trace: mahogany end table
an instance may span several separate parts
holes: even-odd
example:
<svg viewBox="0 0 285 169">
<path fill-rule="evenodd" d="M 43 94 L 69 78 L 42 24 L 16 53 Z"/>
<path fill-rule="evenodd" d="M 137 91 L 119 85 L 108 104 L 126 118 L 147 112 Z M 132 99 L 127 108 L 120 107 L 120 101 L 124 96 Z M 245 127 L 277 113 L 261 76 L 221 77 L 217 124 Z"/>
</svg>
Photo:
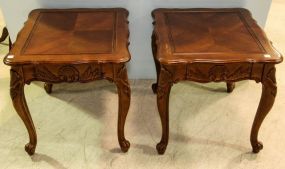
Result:
<svg viewBox="0 0 285 169">
<path fill-rule="evenodd" d="M 280 53 L 275 50 L 263 31 L 252 17 L 249 11 L 245 9 L 157 9 L 153 11 L 154 23 L 154 31 L 152 41 L 153 52 L 156 65 L 158 81 L 152 87 L 154 92 L 157 93 L 157 100 L 158 108 L 162 124 L 162 137 L 160 143 L 157 144 L 157 150 L 159 154 L 163 154 L 167 148 L 169 133 L 169 95 L 172 85 L 177 82 L 186 80 L 204 83 L 211 82 L 227 82 L 228 92 L 232 91 L 234 87 L 234 82 L 244 80 L 254 80 L 262 83 L 262 94 L 259 106 L 252 127 L 250 140 L 254 153 L 258 153 L 263 147 L 262 143 L 258 141 L 258 131 L 264 119 L 273 105 L 277 91 L 275 72 L 275 64 L 281 63 L 283 59 Z"/>
<path fill-rule="evenodd" d="M 37 138 L 35 128 L 25 99 L 24 90 L 24 85 L 29 84 L 33 81 L 39 81 L 46 82 L 45 87 L 46 91 L 50 93 L 52 88 L 52 84 L 57 83 L 66 82 L 70 83 L 75 82 L 80 82 L 84 83 L 96 80 L 106 79 L 116 84 L 118 90 L 119 100 L 118 125 L 118 140 L 122 151 L 127 152 L 130 146 L 124 135 L 124 126 L 130 103 L 130 88 L 125 63 L 130 60 L 130 55 L 128 49 L 128 40 L 129 34 L 127 17 L 129 12 L 126 9 L 116 9 L 38 9 L 31 12 L 28 19 L 24 27 L 18 35 L 17 39 L 10 52 L 4 60 L 4 63 L 11 66 L 11 84 L 10 93 L 14 107 L 24 123 L 28 131 L 30 140 L 25 149 L 29 155 L 34 154 L 37 142 Z"/>
</svg>

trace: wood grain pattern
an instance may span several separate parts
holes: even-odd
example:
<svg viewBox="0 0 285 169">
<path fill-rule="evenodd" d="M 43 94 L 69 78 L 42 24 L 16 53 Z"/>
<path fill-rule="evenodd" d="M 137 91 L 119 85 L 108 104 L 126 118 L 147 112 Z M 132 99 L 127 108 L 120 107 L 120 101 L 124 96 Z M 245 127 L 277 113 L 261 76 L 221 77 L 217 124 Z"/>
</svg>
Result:
<svg viewBox="0 0 285 169">
<path fill-rule="evenodd" d="M 12 49 L 4 60 L 4 63 L 11 66 L 11 84 L 10 92 L 14 107 L 24 123 L 28 131 L 30 140 L 25 149 L 29 155 L 34 155 L 37 143 L 37 137 L 32 118 L 25 100 L 24 89 L 25 84 L 29 84 L 33 81 L 40 81 L 45 82 L 45 89 L 47 93 L 51 93 L 53 84 L 65 82 L 69 83 L 78 82 L 84 83 L 99 80 L 106 79 L 116 84 L 118 91 L 119 100 L 118 117 L 118 140 L 122 151 L 127 152 L 130 146 L 129 141 L 125 139 L 124 128 L 125 122 L 130 104 L 131 94 L 125 63 L 131 58 L 128 49 L 129 42 L 128 41 L 128 23 L 127 19 L 128 13 L 125 9 L 70 9 L 64 10 L 59 9 L 55 10 L 51 9 L 39 9 L 31 12 L 29 18 L 14 44 Z"/>
<path fill-rule="evenodd" d="M 7 65 L 24 64 L 40 62 L 41 63 L 61 63 L 72 62 L 73 64 L 95 62 L 105 63 L 110 62 L 121 63 L 129 61 L 130 57 L 128 49 L 128 38 L 129 34 L 127 17 L 129 11 L 119 8 L 114 9 L 40 9 L 34 10 L 30 13 L 29 18 L 24 27 L 20 32 L 9 55 L 4 60 Z"/>
<path fill-rule="evenodd" d="M 251 143 L 254 153 L 258 153 L 263 147 L 262 143 L 258 139 L 258 134 L 261 124 L 273 105 L 277 91 L 275 75 L 275 65 L 283 61 L 283 57 L 276 50 L 267 38 L 262 29 L 258 26 L 248 10 L 238 8 L 234 9 L 157 9 L 153 11 L 154 23 L 154 29 L 152 41 L 153 54 L 157 72 L 157 83 L 152 85 L 153 92 L 157 94 L 157 103 L 162 125 L 162 135 L 161 140 L 157 145 L 157 150 L 159 154 L 163 154 L 167 148 L 169 133 L 169 96 L 172 84 L 186 80 L 204 83 L 213 82 L 227 82 L 227 92 L 232 92 L 235 86 L 235 82 L 243 80 L 254 80 L 262 83 L 262 95 L 252 128 L 251 135 Z"/>
<path fill-rule="evenodd" d="M 217 63 L 230 62 L 271 62 L 280 63 L 282 59 L 281 55 L 273 47 L 263 31 L 252 17 L 249 11 L 245 9 L 236 8 L 234 9 L 155 9 L 152 14 L 155 19 L 154 33 L 158 37 L 157 42 L 158 47 L 157 59 L 162 63 L 182 63 L 207 62 L 209 61 Z"/>
</svg>

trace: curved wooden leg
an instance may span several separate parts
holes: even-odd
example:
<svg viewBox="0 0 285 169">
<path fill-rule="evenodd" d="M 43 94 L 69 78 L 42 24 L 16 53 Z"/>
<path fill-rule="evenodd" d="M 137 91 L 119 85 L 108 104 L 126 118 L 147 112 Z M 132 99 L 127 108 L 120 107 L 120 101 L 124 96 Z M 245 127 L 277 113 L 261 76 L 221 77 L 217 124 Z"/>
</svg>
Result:
<svg viewBox="0 0 285 169">
<path fill-rule="evenodd" d="M 125 122 L 128 112 L 130 104 L 130 87 L 128 81 L 127 71 L 124 65 L 118 72 L 118 75 L 116 79 L 115 78 L 115 82 L 117 86 L 119 103 L 118 122 L 118 129 L 117 127 L 118 133 L 118 139 L 121 149 L 123 152 L 127 152 L 130 146 L 130 145 L 129 141 L 125 139 L 124 130 Z"/>
<path fill-rule="evenodd" d="M 235 83 L 233 82 L 227 82 L 227 92 L 230 93 L 234 90 L 235 86 Z"/>
<path fill-rule="evenodd" d="M 10 37 L 9 34 L 7 27 L 4 27 L 2 33 L 1 37 L 0 38 L 0 42 L 3 42 L 9 35 L 9 40 L 8 38 L 9 42 L 8 41 L 9 48 L 9 52 L 12 48 L 12 42 Z"/>
<path fill-rule="evenodd" d="M 250 139 L 253 150 L 253 153 L 257 153 L 263 148 L 263 144 L 262 143 L 258 141 L 258 133 L 261 125 L 267 114 L 268 114 L 272 107 L 274 103 L 276 94 L 277 94 L 277 89 L 275 75 L 275 70 L 276 72 L 274 65 L 273 67 L 271 66 L 272 67 L 267 67 L 265 70 L 265 76 L 263 77 L 262 84 L 262 94 L 260 102 L 257 111 L 253 124 L 251 132 L 251 136 Z"/>
<path fill-rule="evenodd" d="M 46 93 L 51 94 L 52 93 L 52 89 L 53 85 L 52 83 L 46 83 L 44 84 L 44 88 L 46 92 Z"/>
<path fill-rule="evenodd" d="M 7 28 L 8 27 L 4 27 L 2 31 L 2 34 L 0 38 L 0 42 L 3 42 L 9 35 Z"/>
<path fill-rule="evenodd" d="M 159 78 L 160 72 L 161 67 L 156 57 L 157 48 L 156 43 L 156 38 L 154 32 L 152 35 L 152 49 L 153 57 L 155 62 L 157 77 L 157 83 L 152 84 L 152 89 L 154 94 L 155 93 L 156 95 L 157 91 Z"/>
<path fill-rule="evenodd" d="M 170 80 L 171 78 L 166 70 L 162 69 L 160 72 L 157 94 L 157 102 L 158 110 L 160 115 L 162 126 L 162 134 L 161 141 L 157 144 L 156 148 L 159 154 L 164 154 L 168 144 L 169 134 L 169 97 L 171 89 L 172 83 Z"/>
<path fill-rule="evenodd" d="M 10 93 L 13 103 L 13 105 L 19 116 L 20 116 L 24 123 L 28 131 L 29 135 L 29 139 L 30 139 L 29 143 L 25 145 L 25 149 L 26 151 L 29 155 L 33 155 L 34 154 L 37 143 L 37 138 L 35 129 L 29 110 L 27 106 L 24 94 L 24 82 L 20 73 L 15 70 L 11 69 L 11 78 L 10 89 Z"/>
<path fill-rule="evenodd" d="M 13 45 L 10 37 L 9 38 L 9 52 L 11 50 Z"/>
</svg>

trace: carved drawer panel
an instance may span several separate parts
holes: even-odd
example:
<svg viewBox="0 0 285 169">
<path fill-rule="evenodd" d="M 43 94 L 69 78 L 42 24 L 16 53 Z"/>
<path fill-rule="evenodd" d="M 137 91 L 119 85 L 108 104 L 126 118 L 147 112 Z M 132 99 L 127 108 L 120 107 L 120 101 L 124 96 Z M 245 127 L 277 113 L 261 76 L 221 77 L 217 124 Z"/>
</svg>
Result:
<svg viewBox="0 0 285 169">
<path fill-rule="evenodd" d="M 252 65 L 251 63 L 241 63 L 221 64 L 201 63 L 197 64 L 193 63 L 195 64 L 191 64 L 187 65 L 186 78 L 187 80 L 191 80 L 199 82 L 209 82 L 214 81 L 212 82 L 229 81 L 236 81 L 246 79 L 250 79 L 251 75 Z"/>
<path fill-rule="evenodd" d="M 104 75 L 102 69 L 102 65 L 98 64 L 83 64 L 81 65 L 38 65 L 34 66 L 34 78 L 37 80 L 49 82 L 86 82 L 98 79 L 102 79 Z"/>
</svg>

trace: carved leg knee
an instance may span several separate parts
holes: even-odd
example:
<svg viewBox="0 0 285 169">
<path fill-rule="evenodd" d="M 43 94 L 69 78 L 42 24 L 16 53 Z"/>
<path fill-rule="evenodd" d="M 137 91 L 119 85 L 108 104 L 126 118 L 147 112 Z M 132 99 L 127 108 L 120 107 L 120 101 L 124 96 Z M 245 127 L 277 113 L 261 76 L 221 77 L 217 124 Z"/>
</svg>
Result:
<svg viewBox="0 0 285 169">
<path fill-rule="evenodd" d="M 157 94 L 158 83 L 159 79 L 161 66 L 159 62 L 156 57 L 157 47 L 156 42 L 156 38 L 154 32 L 152 35 L 152 50 L 153 56 L 155 63 L 157 78 L 157 82 L 153 84 L 152 85 L 152 89 L 154 94 Z"/>
</svg>

